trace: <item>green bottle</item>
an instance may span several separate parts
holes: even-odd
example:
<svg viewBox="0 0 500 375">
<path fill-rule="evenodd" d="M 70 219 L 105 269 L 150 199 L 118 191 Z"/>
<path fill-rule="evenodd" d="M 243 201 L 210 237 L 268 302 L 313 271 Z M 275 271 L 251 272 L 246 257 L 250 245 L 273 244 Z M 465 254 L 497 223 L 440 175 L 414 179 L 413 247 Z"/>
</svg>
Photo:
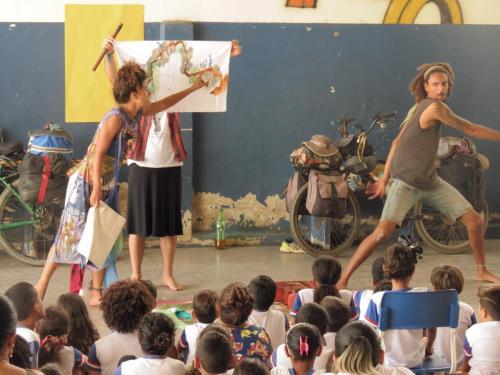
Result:
<svg viewBox="0 0 500 375">
<path fill-rule="evenodd" d="M 224 249 L 226 245 L 225 231 L 226 227 L 226 223 L 224 217 L 224 211 L 222 207 L 219 210 L 219 211 L 215 225 L 215 247 L 218 249 Z"/>
</svg>

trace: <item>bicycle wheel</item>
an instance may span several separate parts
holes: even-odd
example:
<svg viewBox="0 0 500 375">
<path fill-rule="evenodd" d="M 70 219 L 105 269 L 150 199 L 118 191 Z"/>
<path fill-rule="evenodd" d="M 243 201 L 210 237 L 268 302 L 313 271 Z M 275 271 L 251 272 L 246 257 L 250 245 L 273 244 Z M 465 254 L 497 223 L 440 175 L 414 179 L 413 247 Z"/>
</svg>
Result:
<svg viewBox="0 0 500 375">
<path fill-rule="evenodd" d="M 417 202 L 414 208 L 414 214 L 416 218 L 415 225 L 417 232 L 425 243 L 439 252 L 447 254 L 454 254 L 463 253 L 470 250 L 467 231 L 466 227 L 461 223 L 453 221 L 442 213 L 428 206 L 422 204 L 422 202 Z M 488 225 L 489 210 L 486 201 L 484 209 L 480 214 L 483 219 L 483 233 L 485 233 Z"/>
<path fill-rule="evenodd" d="M 337 256 L 350 247 L 358 235 L 360 228 L 361 214 L 359 204 L 354 192 L 350 191 L 347 201 L 347 210 L 345 215 L 341 218 L 321 218 L 309 215 L 305 209 L 305 205 L 307 194 L 307 183 L 300 188 L 293 202 L 290 217 L 291 231 L 297 243 L 308 253 L 314 256 L 325 255 L 332 255 Z"/>
<path fill-rule="evenodd" d="M 6 187 L 0 195 L 0 242 L 7 253 L 16 259 L 24 263 L 34 266 L 41 266 L 45 263 L 49 250 L 53 243 L 56 231 L 57 231 L 62 210 L 62 204 L 56 202 L 34 207 L 34 213 L 29 212 L 16 196 Z M 15 180 L 11 186 L 17 190 L 19 184 L 19 180 Z"/>
</svg>

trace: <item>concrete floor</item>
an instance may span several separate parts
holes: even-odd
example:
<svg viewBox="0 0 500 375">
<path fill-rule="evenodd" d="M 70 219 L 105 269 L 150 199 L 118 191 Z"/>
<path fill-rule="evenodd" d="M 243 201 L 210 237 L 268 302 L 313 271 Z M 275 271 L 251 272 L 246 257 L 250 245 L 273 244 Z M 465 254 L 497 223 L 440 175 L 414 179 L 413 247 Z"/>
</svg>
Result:
<svg viewBox="0 0 500 375">
<path fill-rule="evenodd" d="M 311 280 L 310 268 L 315 258 L 301 254 L 281 254 L 276 246 L 257 246 L 253 247 L 234 247 L 219 251 L 209 247 L 183 248 L 178 249 L 175 265 L 175 276 L 185 287 L 184 291 L 174 292 L 158 287 L 159 298 L 182 300 L 191 299 L 194 293 L 199 290 L 208 288 L 219 291 L 230 282 L 237 281 L 246 283 L 257 274 L 267 274 L 277 281 L 290 280 Z M 456 255 L 443 255 L 425 247 L 423 259 L 419 261 L 412 286 L 430 286 L 430 272 L 436 264 L 452 264 L 458 266 L 462 271 L 466 280 L 464 290 L 461 295 L 461 300 L 470 304 L 477 309 L 477 301 L 476 296 L 477 288 L 481 283 L 474 281 L 475 267 L 471 253 Z M 0 256 L 0 292 L 4 293 L 10 286 L 20 281 L 36 282 L 42 269 L 24 265 L 2 252 Z M 143 276 L 158 284 L 161 274 L 162 261 L 160 250 L 147 248 L 143 266 Z M 46 306 L 53 304 L 59 295 L 67 291 L 69 267 L 61 267 L 55 274 L 49 287 L 45 301 Z M 370 267 L 373 259 L 383 254 L 384 248 L 380 247 L 354 275 L 348 287 L 352 290 L 371 287 Z M 500 240 L 488 240 L 486 243 L 487 263 L 491 271 L 500 274 Z M 121 276 L 126 277 L 131 273 L 128 252 L 124 252 L 118 263 L 118 268 Z M 91 315 L 103 335 L 108 331 L 97 308 L 90 308 Z M 346 252 L 339 258 L 342 264 L 346 264 L 352 251 Z M 89 285 L 86 280 L 84 285 Z M 88 272 L 86 278 L 90 277 Z"/>
</svg>

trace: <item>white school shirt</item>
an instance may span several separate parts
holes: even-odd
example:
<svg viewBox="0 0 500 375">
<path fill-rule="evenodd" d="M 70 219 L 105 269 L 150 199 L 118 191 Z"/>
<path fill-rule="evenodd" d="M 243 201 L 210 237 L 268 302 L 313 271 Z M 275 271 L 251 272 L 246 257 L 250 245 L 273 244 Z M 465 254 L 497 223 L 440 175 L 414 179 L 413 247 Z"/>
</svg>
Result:
<svg viewBox="0 0 500 375">
<path fill-rule="evenodd" d="M 421 365 L 425 356 L 425 348 L 423 338 L 423 329 L 401 329 L 395 330 L 389 329 L 384 332 L 382 344 L 385 352 L 385 358 L 384 365 L 391 367 L 415 367 Z M 379 322 L 381 301 L 384 293 L 401 292 L 426 292 L 429 288 L 411 288 L 407 289 L 394 291 L 383 291 L 375 293 L 373 295 L 366 313 L 365 320 L 377 327 Z"/>
<path fill-rule="evenodd" d="M 301 306 L 307 303 L 314 302 L 314 289 L 310 288 L 306 288 L 299 291 L 296 296 L 290 313 L 293 316 L 297 315 L 297 313 Z M 343 288 L 342 290 L 339 290 L 340 298 L 350 306 L 352 299 L 352 292 Z"/>
<path fill-rule="evenodd" d="M 280 345 L 285 343 L 286 336 L 287 330 L 289 326 L 288 321 L 285 315 L 282 311 L 274 310 L 270 309 L 270 310 L 264 312 L 253 310 L 248 320 L 252 324 L 259 326 L 265 329 L 269 336 L 274 349 Z"/>
<path fill-rule="evenodd" d="M 457 368 L 461 368 L 465 356 L 463 348 L 464 348 L 465 334 L 466 330 L 472 326 L 472 325 L 477 323 L 473 308 L 469 305 L 463 302 L 459 302 L 459 310 L 458 325 L 456 329 L 456 348 Z M 439 356 L 443 357 L 449 363 L 451 363 L 451 357 L 450 336 L 453 329 L 446 327 L 437 328 L 436 338 L 434 342 L 434 353 Z"/>
<path fill-rule="evenodd" d="M 156 356 L 147 356 L 145 357 L 127 361 L 121 364 L 121 373 L 119 368 L 114 374 L 129 375 L 185 375 L 186 371 L 185 365 L 182 361 L 168 357 L 164 358 L 160 358 Z"/>
<path fill-rule="evenodd" d="M 358 316 L 359 320 L 365 320 L 366 312 L 367 310 L 373 294 L 373 290 L 369 289 L 370 290 L 363 290 L 355 291 L 353 294 L 353 301 L 358 313 Z"/>
<path fill-rule="evenodd" d="M 102 375 L 112 375 L 118 365 L 119 360 L 126 355 L 133 355 L 137 357 L 142 357 L 145 355 L 142 350 L 139 343 L 138 337 L 136 332 L 128 333 L 123 333 L 113 332 L 108 335 L 96 341 L 92 346 L 89 353 L 88 363 L 87 365 L 90 369 L 98 372 L 100 371 Z"/>
<path fill-rule="evenodd" d="M 331 349 L 334 350 L 335 348 L 335 340 L 336 332 L 328 332 L 323 335 L 323 338 L 325 342 L 325 348 Z"/>
<path fill-rule="evenodd" d="M 182 166 L 183 163 L 175 160 L 175 155 L 171 140 L 170 131 L 168 124 L 167 112 L 164 111 L 154 117 L 159 117 L 159 121 L 152 121 L 148 136 L 147 138 L 145 152 L 143 161 L 139 161 L 130 159 L 127 160 L 127 165 L 130 165 L 134 163 L 141 167 L 154 168 L 161 168 Z M 156 128 L 156 123 L 158 123 L 158 128 Z"/>
<path fill-rule="evenodd" d="M 209 324 L 197 322 L 195 324 L 189 325 L 185 327 L 183 332 L 180 336 L 184 336 L 186 342 L 188 347 L 189 352 L 186 360 L 186 364 L 191 364 L 195 357 L 196 346 L 198 338 L 200 334 Z M 181 338 L 182 343 L 182 337 Z"/>
<path fill-rule="evenodd" d="M 32 330 L 28 328 L 21 326 L 17 326 L 16 330 L 16 334 L 23 338 L 28 344 L 30 349 L 30 361 L 33 368 L 38 368 L 38 354 L 40 346 L 40 338 L 38 334 Z"/>
<path fill-rule="evenodd" d="M 485 375 L 500 374 L 500 321 L 486 321 L 474 325 L 466 331 L 466 337 L 464 347 L 465 355 L 472 357 L 469 362 L 471 369 L 469 372 L 470 375 Z"/>
<path fill-rule="evenodd" d="M 285 345 L 283 344 L 278 346 L 271 357 L 271 363 L 273 367 L 280 367 L 291 368 L 293 367 L 292 363 L 290 359 L 286 354 L 285 349 Z M 315 359 L 313 369 L 316 370 L 321 370 L 325 371 L 329 361 L 333 356 L 334 350 L 329 348 L 323 347 L 320 355 Z"/>
</svg>

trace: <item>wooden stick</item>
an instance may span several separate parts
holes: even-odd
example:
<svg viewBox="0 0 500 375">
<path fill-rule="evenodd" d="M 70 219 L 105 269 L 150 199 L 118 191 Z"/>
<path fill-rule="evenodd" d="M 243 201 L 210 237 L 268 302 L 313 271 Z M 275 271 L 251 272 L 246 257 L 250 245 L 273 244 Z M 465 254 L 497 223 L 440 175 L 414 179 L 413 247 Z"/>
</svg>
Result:
<svg viewBox="0 0 500 375">
<path fill-rule="evenodd" d="M 92 71 L 96 71 L 97 68 L 102 60 L 106 54 L 108 49 L 104 48 L 103 49 L 97 60 L 94 65 L 92 69 Z M 112 38 L 115 39 L 120 31 L 123 25 L 123 23 L 120 23 L 117 27 L 112 35 Z"/>
</svg>

